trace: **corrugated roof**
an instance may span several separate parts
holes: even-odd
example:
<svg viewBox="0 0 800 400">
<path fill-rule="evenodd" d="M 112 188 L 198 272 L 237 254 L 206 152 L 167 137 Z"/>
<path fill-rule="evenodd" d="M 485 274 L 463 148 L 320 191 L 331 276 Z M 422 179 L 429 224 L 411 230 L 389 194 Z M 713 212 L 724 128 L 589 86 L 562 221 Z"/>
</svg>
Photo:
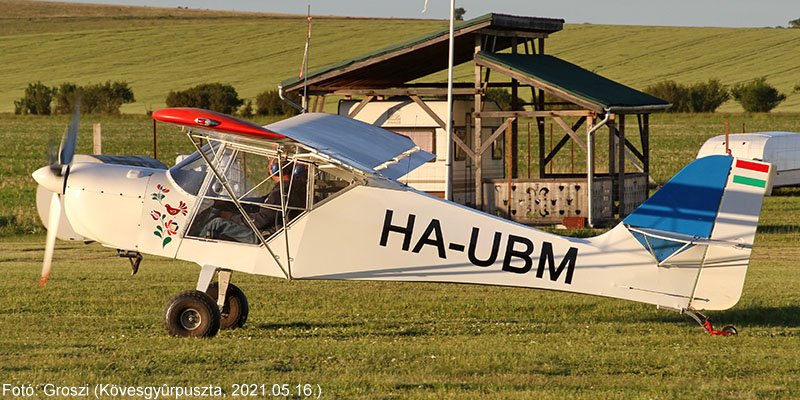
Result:
<svg viewBox="0 0 800 400">
<path fill-rule="evenodd" d="M 355 88 L 371 88 L 396 87 L 439 71 L 447 69 L 448 29 L 443 29 L 403 43 L 387 47 L 313 71 L 308 73 L 308 86 L 316 89 Z M 507 30 L 549 34 L 563 29 L 564 20 L 560 19 L 515 16 L 490 13 L 456 25 L 454 36 L 455 41 L 454 60 L 456 65 L 472 60 L 474 53 L 475 35 L 480 29 Z M 284 91 L 289 92 L 301 89 L 303 84 L 303 78 L 290 78 L 280 84 Z M 512 42 L 509 37 L 499 37 L 493 44 L 496 51 L 509 48 Z"/>
<path fill-rule="evenodd" d="M 559 96 L 589 109 L 597 111 L 609 110 L 616 113 L 629 113 L 664 110 L 672 106 L 668 102 L 601 76 L 559 58 L 549 55 L 493 54 L 479 52 L 476 56 L 476 63 L 513 77 L 524 83 L 548 90 Z"/>
</svg>

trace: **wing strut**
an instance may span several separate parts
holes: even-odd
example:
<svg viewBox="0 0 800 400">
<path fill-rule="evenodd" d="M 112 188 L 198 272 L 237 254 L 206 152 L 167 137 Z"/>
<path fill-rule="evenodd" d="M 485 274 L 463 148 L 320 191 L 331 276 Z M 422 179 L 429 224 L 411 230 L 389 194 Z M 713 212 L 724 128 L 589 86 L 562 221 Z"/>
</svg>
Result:
<svg viewBox="0 0 800 400">
<path fill-rule="evenodd" d="M 276 262 L 281 270 L 285 274 L 286 279 L 291 280 L 291 273 L 284 268 L 280 261 L 278 256 L 271 249 L 239 201 L 237 197 L 227 181 L 221 173 L 216 168 L 199 146 L 191 137 L 191 133 L 189 133 L 190 140 L 196 149 L 210 169 L 216 178 L 221 184 L 234 204 L 242 215 L 244 220 L 255 233 L 255 235 L 265 247 Z M 281 195 L 282 208 L 284 211 L 284 228 L 286 227 L 285 214 L 285 201 Z M 288 258 L 288 238 L 287 240 L 287 260 Z"/>
</svg>

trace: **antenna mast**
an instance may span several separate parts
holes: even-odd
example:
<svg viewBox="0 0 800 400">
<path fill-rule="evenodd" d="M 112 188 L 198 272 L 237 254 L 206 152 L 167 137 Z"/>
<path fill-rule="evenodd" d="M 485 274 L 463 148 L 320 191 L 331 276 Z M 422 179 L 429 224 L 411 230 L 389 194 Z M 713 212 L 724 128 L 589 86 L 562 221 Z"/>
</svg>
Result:
<svg viewBox="0 0 800 400">
<path fill-rule="evenodd" d="M 310 12 L 310 1 L 307 8 L 307 35 L 304 52 L 304 56 L 302 64 L 300 70 L 299 77 L 302 77 L 304 80 L 303 87 L 302 112 L 304 113 L 308 112 L 308 105 L 309 101 L 308 97 L 307 84 L 308 62 L 311 36 L 311 26 L 312 18 Z"/>
</svg>

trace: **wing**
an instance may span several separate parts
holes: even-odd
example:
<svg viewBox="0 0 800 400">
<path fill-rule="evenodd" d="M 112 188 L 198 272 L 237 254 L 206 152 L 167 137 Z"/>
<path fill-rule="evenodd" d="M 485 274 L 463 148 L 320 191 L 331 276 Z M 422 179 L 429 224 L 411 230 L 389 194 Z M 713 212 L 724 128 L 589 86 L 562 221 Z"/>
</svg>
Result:
<svg viewBox="0 0 800 400">
<path fill-rule="evenodd" d="M 159 121 L 225 134 L 270 140 L 289 140 L 297 143 L 332 160 L 367 174 L 380 175 L 390 179 L 396 179 L 406 174 L 434 158 L 434 154 L 422 150 L 408 137 L 384 129 L 342 116 L 318 113 L 309 113 L 300 115 L 262 127 L 234 117 L 211 111 L 193 108 L 166 108 L 153 112 L 153 118 Z"/>
</svg>

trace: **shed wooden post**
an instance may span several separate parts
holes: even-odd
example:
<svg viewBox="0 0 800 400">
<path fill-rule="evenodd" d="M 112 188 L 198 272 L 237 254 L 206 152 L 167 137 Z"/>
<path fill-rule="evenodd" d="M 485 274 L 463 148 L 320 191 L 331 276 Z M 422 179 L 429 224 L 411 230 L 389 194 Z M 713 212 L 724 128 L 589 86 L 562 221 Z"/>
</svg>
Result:
<svg viewBox="0 0 800 400">
<path fill-rule="evenodd" d="M 619 141 L 618 150 L 618 196 L 618 212 L 620 219 L 626 214 L 625 211 L 625 114 L 620 114 L 618 118 L 619 123 L 618 132 L 618 143 Z"/>
<path fill-rule="evenodd" d="M 93 154 L 102 154 L 102 128 L 100 123 L 94 123 L 93 126 Z"/>
<path fill-rule="evenodd" d="M 642 126 L 640 131 L 643 154 L 643 165 L 644 173 L 649 183 L 650 177 L 650 157 L 649 134 L 649 114 L 644 114 L 642 117 Z"/>
<path fill-rule="evenodd" d="M 519 149 L 518 130 L 518 122 L 515 118 L 510 130 L 510 146 L 511 152 L 505 156 L 510 158 L 511 165 L 510 176 L 512 178 L 518 178 L 518 172 Z M 512 78 L 511 81 L 511 111 L 517 111 L 519 106 L 517 99 L 519 92 L 519 81 Z M 512 37 L 512 54 L 517 54 L 518 41 L 516 37 Z"/>
<path fill-rule="evenodd" d="M 479 210 L 483 210 L 484 203 L 483 199 L 482 154 L 481 148 L 482 144 L 482 119 L 478 113 L 474 119 L 475 126 L 473 136 L 475 155 L 475 207 Z M 474 103 L 474 112 L 479 113 L 482 111 L 482 95 L 481 72 L 481 67 L 475 62 L 474 73 L 474 84 L 475 88 Z M 477 55 L 481 50 L 481 35 L 475 35 L 475 41 L 474 54 Z"/>
<path fill-rule="evenodd" d="M 610 206 L 612 217 L 614 213 L 614 207 L 618 199 L 618 194 L 616 182 L 617 174 L 616 161 L 617 163 L 618 158 L 616 153 L 617 149 L 616 143 L 617 139 L 617 131 L 616 122 L 612 120 L 608 124 L 608 177 L 610 181 Z"/>
</svg>

